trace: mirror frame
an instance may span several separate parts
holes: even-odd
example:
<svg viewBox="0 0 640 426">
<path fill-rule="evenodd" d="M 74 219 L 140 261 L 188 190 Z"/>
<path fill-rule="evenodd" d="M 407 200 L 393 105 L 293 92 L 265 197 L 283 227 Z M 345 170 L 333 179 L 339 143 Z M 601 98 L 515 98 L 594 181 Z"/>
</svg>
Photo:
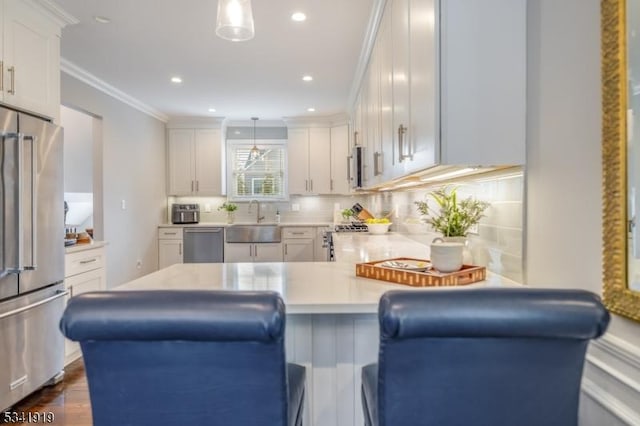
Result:
<svg viewBox="0 0 640 426">
<path fill-rule="evenodd" d="M 602 130 L 603 223 L 603 300 L 606 307 L 612 312 L 640 322 L 640 293 L 631 291 L 628 286 L 627 179 L 627 72 L 626 49 L 627 45 L 626 0 L 601 0 L 601 43 L 602 65 L 602 107 L 603 111 Z"/>
</svg>

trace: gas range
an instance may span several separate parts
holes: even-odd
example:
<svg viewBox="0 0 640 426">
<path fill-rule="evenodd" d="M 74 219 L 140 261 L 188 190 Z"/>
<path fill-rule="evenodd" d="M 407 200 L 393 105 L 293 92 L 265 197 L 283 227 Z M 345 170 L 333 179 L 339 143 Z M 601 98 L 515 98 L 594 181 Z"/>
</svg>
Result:
<svg viewBox="0 0 640 426">
<path fill-rule="evenodd" d="M 342 233 L 343 232 L 368 232 L 368 228 L 366 224 L 357 222 L 353 222 L 349 224 L 339 224 L 334 226 L 334 232 Z"/>
</svg>

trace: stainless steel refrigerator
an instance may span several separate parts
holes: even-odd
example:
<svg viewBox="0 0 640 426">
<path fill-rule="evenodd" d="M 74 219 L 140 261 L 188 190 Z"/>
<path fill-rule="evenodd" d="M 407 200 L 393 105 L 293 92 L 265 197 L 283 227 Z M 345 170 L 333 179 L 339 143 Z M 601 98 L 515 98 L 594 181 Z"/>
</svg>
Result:
<svg viewBox="0 0 640 426">
<path fill-rule="evenodd" d="M 64 366 L 64 340 L 58 329 L 58 323 L 65 306 L 64 275 L 64 230 L 63 155 L 62 129 L 42 119 L 0 107 L 0 362 L 0 409 L 6 409 L 59 374 Z"/>
</svg>

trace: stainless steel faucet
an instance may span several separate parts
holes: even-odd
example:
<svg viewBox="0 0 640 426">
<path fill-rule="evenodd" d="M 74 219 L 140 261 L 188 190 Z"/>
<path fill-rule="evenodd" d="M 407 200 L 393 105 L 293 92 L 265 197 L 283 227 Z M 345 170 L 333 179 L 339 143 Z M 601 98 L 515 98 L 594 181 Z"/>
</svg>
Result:
<svg viewBox="0 0 640 426">
<path fill-rule="evenodd" d="M 260 216 L 260 202 L 254 199 L 249 202 L 248 213 L 251 213 L 251 207 L 254 202 L 255 202 L 257 206 L 256 217 L 256 223 L 260 223 L 261 221 L 265 219 L 265 217 L 264 216 Z"/>
</svg>

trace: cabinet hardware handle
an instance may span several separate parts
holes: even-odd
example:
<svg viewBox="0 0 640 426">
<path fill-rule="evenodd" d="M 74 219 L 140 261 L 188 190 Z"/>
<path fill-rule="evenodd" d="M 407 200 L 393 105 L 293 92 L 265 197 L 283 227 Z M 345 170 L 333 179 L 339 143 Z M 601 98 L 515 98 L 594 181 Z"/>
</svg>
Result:
<svg viewBox="0 0 640 426">
<path fill-rule="evenodd" d="M 10 73 L 11 77 L 10 81 L 11 83 L 11 87 L 8 91 L 9 94 L 15 95 L 16 91 L 15 90 L 15 67 L 13 66 L 8 68 L 8 72 Z"/>
<path fill-rule="evenodd" d="M 196 192 L 199 192 L 199 180 L 196 180 Z"/>
<path fill-rule="evenodd" d="M 310 182 L 310 191 L 313 192 L 313 179 L 311 179 Z"/>
<path fill-rule="evenodd" d="M 180 255 L 184 254 L 182 252 L 182 243 L 179 243 L 179 255 Z"/>
<path fill-rule="evenodd" d="M 4 66 L 3 61 L 0 61 L 0 91 L 3 91 L 4 89 Z"/>
<path fill-rule="evenodd" d="M 257 251 L 258 246 L 256 244 L 254 247 L 254 255 L 257 259 L 258 254 Z"/>
<path fill-rule="evenodd" d="M 351 175 L 351 161 L 353 157 L 354 156 L 347 156 L 347 180 L 350 182 L 352 180 Z"/>
<path fill-rule="evenodd" d="M 97 261 L 99 259 L 95 258 L 92 258 L 92 259 L 80 261 L 79 263 L 83 265 L 86 264 L 92 263 Z"/>
<path fill-rule="evenodd" d="M 357 145 L 358 145 L 358 136 L 359 132 L 357 131 L 355 131 L 354 134 L 354 146 Z"/>
<path fill-rule="evenodd" d="M 399 156 L 399 162 L 401 162 L 406 159 L 411 159 L 411 155 L 405 155 L 404 148 L 404 138 L 406 134 L 407 128 L 401 124 L 400 125 L 398 129 L 398 134 Z"/>
<path fill-rule="evenodd" d="M 308 180 L 305 180 L 305 191 L 306 191 L 310 190 L 308 188 Z"/>
<path fill-rule="evenodd" d="M 191 184 L 191 192 L 194 192 L 194 182 L 192 179 Z"/>
<path fill-rule="evenodd" d="M 334 183 L 333 179 L 330 179 L 330 190 L 333 191 L 334 189 L 334 185 L 333 181 Z"/>
<path fill-rule="evenodd" d="M 287 243 L 286 245 L 285 243 L 284 248 L 284 252 L 285 256 L 288 255 Z"/>
<path fill-rule="evenodd" d="M 304 235 L 304 232 L 291 232 L 292 235 Z"/>
<path fill-rule="evenodd" d="M 177 232 L 165 232 L 165 235 L 177 235 Z"/>
<path fill-rule="evenodd" d="M 250 257 L 253 257 L 252 249 L 252 245 L 249 245 L 250 253 Z"/>
</svg>

